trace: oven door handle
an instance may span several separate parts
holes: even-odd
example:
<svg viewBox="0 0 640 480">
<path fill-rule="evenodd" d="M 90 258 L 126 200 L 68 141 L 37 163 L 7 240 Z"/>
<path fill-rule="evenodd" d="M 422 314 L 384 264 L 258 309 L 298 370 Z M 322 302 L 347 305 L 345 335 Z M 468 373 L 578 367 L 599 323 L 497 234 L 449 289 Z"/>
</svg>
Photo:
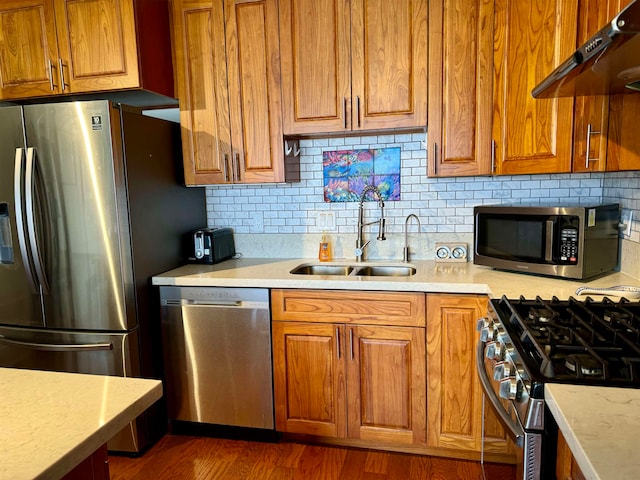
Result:
<svg viewBox="0 0 640 480">
<path fill-rule="evenodd" d="M 525 433 L 521 426 L 508 415 L 498 396 L 491 386 L 491 381 L 484 367 L 484 342 L 478 341 L 476 364 L 480 381 L 483 391 L 493 407 L 494 412 L 498 415 L 498 419 L 514 442 L 520 447 L 524 447 Z"/>
</svg>

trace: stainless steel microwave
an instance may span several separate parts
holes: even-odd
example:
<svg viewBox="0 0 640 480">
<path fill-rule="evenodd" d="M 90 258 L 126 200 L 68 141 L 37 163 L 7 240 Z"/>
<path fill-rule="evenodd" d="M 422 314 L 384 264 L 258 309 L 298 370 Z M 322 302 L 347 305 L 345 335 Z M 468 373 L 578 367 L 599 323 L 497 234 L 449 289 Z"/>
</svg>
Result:
<svg viewBox="0 0 640 480">
<path fill-rule="evenodd" d="M 618 264 L 620 208 L 618 204 L 591 206 L 533 206 L 511 205 L 476 206 L 474 210 L 474 263 L 504 270 L 566 278 L 585 279 L 613 270 Z"/>
</svg>

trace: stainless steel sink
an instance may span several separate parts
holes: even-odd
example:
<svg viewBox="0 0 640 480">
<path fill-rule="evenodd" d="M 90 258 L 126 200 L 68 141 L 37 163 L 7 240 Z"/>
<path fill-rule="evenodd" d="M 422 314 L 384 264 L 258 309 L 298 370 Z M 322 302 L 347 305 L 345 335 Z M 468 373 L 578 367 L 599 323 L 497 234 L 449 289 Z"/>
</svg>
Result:
<svg viewBox="0 0 640 480">
<path fill-rule="evenodd" d="M 363 265 L 361 264 L 347 265 L 304 263 L 294 268 L 289 273 L 299 275 L 317 275 L 340 276 L 372 276 L 399 277 L 410 276 L 416 274 L 416 267 L 409 265 Z"/>
<path fill-rule="evenodd" d="M 290 274 L 311 275 L 332 275 L 347 276 L 353 271 L 353 267 L 348 265 L 334 265 L 312 264 L 302 264 L 291 270 Z"/>
<path fill-rule="evenodd" d="M 357 269 L 355 275 L 364 276 L 410 276 L 416 274 L 416 270 L 413 266 L 383 265 L 369 265 Z"/>
</svg>

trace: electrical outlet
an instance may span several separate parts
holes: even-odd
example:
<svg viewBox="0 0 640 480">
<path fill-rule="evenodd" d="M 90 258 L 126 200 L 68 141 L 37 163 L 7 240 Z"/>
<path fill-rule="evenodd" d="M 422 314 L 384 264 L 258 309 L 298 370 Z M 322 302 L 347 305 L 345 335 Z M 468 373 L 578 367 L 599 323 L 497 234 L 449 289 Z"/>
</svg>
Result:
<svg viewBox="0 0 640 480">
<path fill-rule="evenodd" d="M 330 211 L 316 211 L 316 226 L 319 231 L 325 231 L 330 232 L 335 231 L 336 227 L 335 213 Z"/>
<path fill-rule="evenodd" d="M 435 242 L 435 262 L 468 262 L 468 247 L 466 243 L 448 242 Z"/>
<path fill-rule="evenodd" d="M 622 238 L 629 238 L 631 235 L 631 231 L 633 220 L 633 210 L 629 209 L 622 209 L 621 214 L 621 218 L 620 229 Z"/>
</svg>

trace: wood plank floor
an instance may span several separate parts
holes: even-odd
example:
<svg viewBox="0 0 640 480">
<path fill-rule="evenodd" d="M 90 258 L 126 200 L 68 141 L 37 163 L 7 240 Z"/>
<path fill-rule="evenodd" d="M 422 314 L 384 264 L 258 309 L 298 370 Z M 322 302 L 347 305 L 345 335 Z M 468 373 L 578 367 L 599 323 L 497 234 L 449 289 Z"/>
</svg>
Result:
<svg viewBox="0 0 640 480">
<path fill-rule="evenodd" d="M 277 443 L 267 443 L 186 436 L 168 435 L 163 438 L 140 458 L 132 458 L 110 455 L 109 460 L 111 480 L 284 480 L 425 480 L 429 479 L 446 480 L 483 480 L 481 466 L 478 462 L 452 460 L 433 457 L 328 446 L 306 445 L 284 441 Z M 489 464 L 487 468 L 487 480 L 515 480 L 515 470 L 512 466 Z"/>
</svg>

